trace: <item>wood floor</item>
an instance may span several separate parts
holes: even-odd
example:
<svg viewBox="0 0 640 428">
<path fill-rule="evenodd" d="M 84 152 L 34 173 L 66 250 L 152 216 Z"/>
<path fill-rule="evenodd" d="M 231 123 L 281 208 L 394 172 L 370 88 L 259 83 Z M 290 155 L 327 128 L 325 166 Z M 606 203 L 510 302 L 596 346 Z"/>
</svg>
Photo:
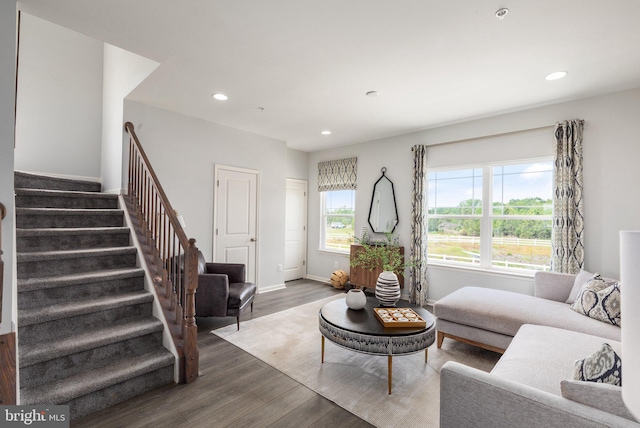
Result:
<svg viewBox="0 0 640 428">
<path fill-rule="evenodd" d="M 208 427 L 319 427 L 371 427 L 372 425 L 354 415 L 246 352 L 210 333 L 212 329 L 236 323 L 234 318 L 198 318 L 198 341 L 200 353 L 200 377 L 193 383 L 186 385 L 169 385 L 70 423 L 72 427 L 159 427 L 187 427 L 191 428 Z M 241 329 L 242 321 L 266 315 L 327 297 L 344 291 L 313 281 L 300 280 L 287 283 L 286 289 L 256 295 L 253 313 L 246 313 L 241 318 Z"/>
</svg>

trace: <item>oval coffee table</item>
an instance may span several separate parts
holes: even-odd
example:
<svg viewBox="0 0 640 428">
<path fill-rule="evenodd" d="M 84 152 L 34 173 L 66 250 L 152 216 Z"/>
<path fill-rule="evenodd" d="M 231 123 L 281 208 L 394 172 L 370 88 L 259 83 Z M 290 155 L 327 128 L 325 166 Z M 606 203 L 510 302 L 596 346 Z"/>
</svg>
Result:
<svg viewBox="0 0 640 428">
<path fill-rule="evenodd" d="M 319 312 L 319 329 L 322 335 L 322 351 L 321 359 L 323 364 L 324 358 L 325 338 L 341 347 L 358 352 L 373 355 L 388 356 L 388 393 L 391 394 L 392 388 L 392 357 L 425 351 L 425 363 L 427 362 L 428 348 L 435 340 L 435 321 L 433 316 L 425 309 L 404 301 L 398 301 L 397 307 L 411 308 L 426 321 L 426 327 L 410 328 L 385 328 L 381 322 L 376 318 L 373 308 L 381 306 L 374 297 L 368 296 L 365 308 L 361 310 L 348 309 L 345 298 L 332 301 L 323 306 Z"/>
</svg>

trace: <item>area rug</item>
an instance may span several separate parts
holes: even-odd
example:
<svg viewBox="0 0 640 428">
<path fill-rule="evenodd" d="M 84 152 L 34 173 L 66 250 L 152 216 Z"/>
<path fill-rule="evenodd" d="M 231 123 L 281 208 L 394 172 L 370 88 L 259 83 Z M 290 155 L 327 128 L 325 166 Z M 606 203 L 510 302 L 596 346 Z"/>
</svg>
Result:
<svg viewBox="0 0 640 428">
<path fill-rule="evenodd" d="M 325 341 L 325 363 L 321 364 L 321 337 L 318 327 L 318 310 L 328 302 L 345 296 L 339 295 L 243 322 L 240 332 L 234 324 L 211 332 L 237 346 L 361 418 L 378 427 L 439 427 L 439 406 L 440 370 L 445 361 L 456 361 L 486 371 L 491 370 L 499 358 L 497 354 L 447 339 L 440 350 L 434 345 L 429 348 L 428 363 L 424 363 L 424 353 L 393 357 L 393 390 L 390 396 L 387 390 L 387 358 L 383 356 L 372 356 L 347 350 Z"/>
</svg>

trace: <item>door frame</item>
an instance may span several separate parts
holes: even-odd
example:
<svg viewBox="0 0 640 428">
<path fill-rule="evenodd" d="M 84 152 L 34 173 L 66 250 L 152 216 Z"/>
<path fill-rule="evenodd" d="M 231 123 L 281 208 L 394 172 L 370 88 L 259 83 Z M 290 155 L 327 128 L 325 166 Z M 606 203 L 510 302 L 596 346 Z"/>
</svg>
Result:
<svg viewBox="0 0 640 428">
<path fill-rule="evenodd" d="M 261 242 L 259 226 L 260 222 L 260 197 L 261 193 L 260 188 L 260 171 L 252 169 L 237 167 L 221 164 L 214 164 L 214 177 L 213 186 L 214 190 L 213 205 L 213 224 L 212 235 L 213 233 L 212 246 L 213 262 L 217 262 L 217 250 L 216 252 L 218 241 L 216 231 L 218 220 L 217 210 L 218 204 L 218 187 L 219 173 L 221 170 L 251 174 L 256 175 L 256 236 L 255 267 L 255 280 L 256 284 L 259 284 L 259 265 L 260 251 L 259 251 Z"/>
<path fill-rule="evenodd" d="M 289 182 L 293 182 L 300 183 L 304 185 L 304 203 L 304 233 L 303 240 L 304 238 L 303 253 L 304 264 L 303 267 L 303 279 L 306 279 L 307 275 L 308 249 L 307 250 L 308 242 L 308 198 L 309 194 L 308 189 L 308 180 L 291 178 L 286 178 L 285 191 L 285 209 L 286 207 L 286 187 Z"/>
</svg>

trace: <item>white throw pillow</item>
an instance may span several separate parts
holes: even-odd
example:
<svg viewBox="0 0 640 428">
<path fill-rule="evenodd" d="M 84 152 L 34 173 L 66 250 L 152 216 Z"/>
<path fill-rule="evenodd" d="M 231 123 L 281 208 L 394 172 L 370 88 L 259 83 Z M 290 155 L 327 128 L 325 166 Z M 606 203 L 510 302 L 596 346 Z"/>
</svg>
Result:
<svg viewBox="0 0 640 428">
<path fill-rule="evenodd" d="M 572 289 L 565 303 L 573 304 L 580 291 L 584 285 L 591 279 L 596 276 L 601 276 L 597 273 L 591 273 L 585 270 L 581 270 L 576 276 L 574 280 L 574 284 Z"/>
</svg>

